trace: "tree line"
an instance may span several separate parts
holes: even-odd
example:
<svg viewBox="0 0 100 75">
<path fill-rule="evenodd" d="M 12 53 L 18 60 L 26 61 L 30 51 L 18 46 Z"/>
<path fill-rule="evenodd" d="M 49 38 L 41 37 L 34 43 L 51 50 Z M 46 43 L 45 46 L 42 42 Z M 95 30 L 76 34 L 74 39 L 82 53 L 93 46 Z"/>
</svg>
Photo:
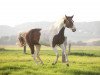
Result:
<svg viewBox="0 0 100 75">
<path fill-rule="evenodd" d="M 17 40 L 17 36 L 2 36 L 0 39 L 0 45 L 16 45 Z"/>
<path fill-rule="evenodd" d="M 17 40 L 18 42 L 17 36 L 3 36 L 1 37 L 0 38 L 0 45 L 16 45 Z M 81 41 L 75 42 L 71 42 L 72 45 L 85 46 L 89 45 L 94 46 L 100 46 L 100 40 L 96 41 L 94 41 L 90 43 L 86 43 Z"/>
</svg>

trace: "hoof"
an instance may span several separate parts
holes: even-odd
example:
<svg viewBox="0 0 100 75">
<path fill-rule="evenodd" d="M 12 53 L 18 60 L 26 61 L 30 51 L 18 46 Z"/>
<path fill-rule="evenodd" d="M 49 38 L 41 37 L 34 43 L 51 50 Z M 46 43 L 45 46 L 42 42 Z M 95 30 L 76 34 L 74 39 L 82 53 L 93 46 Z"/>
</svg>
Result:
<svg viewBox="0 0 100 75">
<path fill-rule="evenodd" d="M 42 63 L 41 61 L 40 64 L 44 65 L 43 61 Z"/>
<path fill-rule="evenodd" d="M 52 63 L 52 65 L 55 65 L 55 63 Z"/>
<path fill-rule="evenodd" d="M 68 62 L 66 65 L 69 67 L 69 66 Z"/>
<path fill-rule="evenodd" d="M 41 65 L 44 65 L 44 63 L 41 63 Z"/>
<path fill-rule="evenodd" d="M 52 65 L 55 65 L 53 62 Z"/>
</svg>

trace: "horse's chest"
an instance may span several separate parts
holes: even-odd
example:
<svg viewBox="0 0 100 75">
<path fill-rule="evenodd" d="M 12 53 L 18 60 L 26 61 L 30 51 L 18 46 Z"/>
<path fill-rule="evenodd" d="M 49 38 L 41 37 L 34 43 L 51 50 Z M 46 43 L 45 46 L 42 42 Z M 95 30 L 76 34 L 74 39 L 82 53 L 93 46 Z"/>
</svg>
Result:
<svg viewBox="0 0 100 75">
<path fill-rule="evenodd" d="M 64 26 L 59 32 L 59 33 L 54 36 L 53 39 L 52 43 L 52 47 L 55 47 L 57 45 L 63 44 L 63 42 L 65 41 L 64 32 L 64 28 L 65 30 Z"/>
<path fill-rule="evenodd" d="M 65 37 L 60 35 L 55 35 L 52 42 L 52 46 L 55 47 L 57 45 L 63 44 L 64 40 L 65 42 Z"/>
</svg>

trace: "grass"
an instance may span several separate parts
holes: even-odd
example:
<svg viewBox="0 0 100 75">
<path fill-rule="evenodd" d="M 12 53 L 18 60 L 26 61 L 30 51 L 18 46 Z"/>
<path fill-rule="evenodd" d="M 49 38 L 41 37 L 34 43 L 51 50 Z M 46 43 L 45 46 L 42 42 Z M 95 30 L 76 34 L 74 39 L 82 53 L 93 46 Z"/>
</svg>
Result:
<svg viewBox="0 0 100 75">
<path fill-rule="evenodd" d="M 23 54 L 22 50 L 23 49 L 15 46 L 11 47 L 13 46 L 2 46 L 4 47 L 0 49 L 0 75 L 23 75 L 21 74 L 26 75 L 100 75 L 100 48 L 99 46 L 95 47 L 97 46 L 92 47 L 94 46 L 85 46 L 87 47 L 83 46 L 79 47 L 76 46 L 72 48 L 71 53 L 69 56 L 69 62 L 70 66 L 69 67 L 67 66 L 63 63 L 61 63 L 61 50 L 59 50 L 59 52 L 60 56 L 57 64 L 56 65 L 52 65 L 53 60 L 54 62 L 55 56 L 55 55 L 51 48 L 47 47 L 45 47 L 43 46 L 40 52 L 40 56 L 44 63 L 44 65 L 38 64 L 40 65 L 36 65 L 31 56 L 29 48 L 28 47 L 27 54 Z"/>
</svg>

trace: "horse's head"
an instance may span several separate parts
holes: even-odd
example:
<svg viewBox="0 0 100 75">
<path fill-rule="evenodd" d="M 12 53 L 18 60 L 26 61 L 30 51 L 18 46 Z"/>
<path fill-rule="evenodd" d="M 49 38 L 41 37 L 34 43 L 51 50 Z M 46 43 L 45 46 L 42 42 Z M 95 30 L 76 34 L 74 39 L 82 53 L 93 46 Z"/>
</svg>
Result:
<svg viewBox="0 0 100 75">
<path fill-rule="evenodd" d="M 18 45 L 22 47 L 26 45 L 25 38 L 23 35 L 23 33 L 20 33 L 18 37 Z"/>
<path fill-rule="evenodd" d="M 67 16 L 65 15 L 64 21 L 65 27 L 66 27 L 70 29 L 74 32 L 76 31 L 76 29 L 74 25 L 74 21 L 72 20 L 73 16 Z"/>
</svg>

